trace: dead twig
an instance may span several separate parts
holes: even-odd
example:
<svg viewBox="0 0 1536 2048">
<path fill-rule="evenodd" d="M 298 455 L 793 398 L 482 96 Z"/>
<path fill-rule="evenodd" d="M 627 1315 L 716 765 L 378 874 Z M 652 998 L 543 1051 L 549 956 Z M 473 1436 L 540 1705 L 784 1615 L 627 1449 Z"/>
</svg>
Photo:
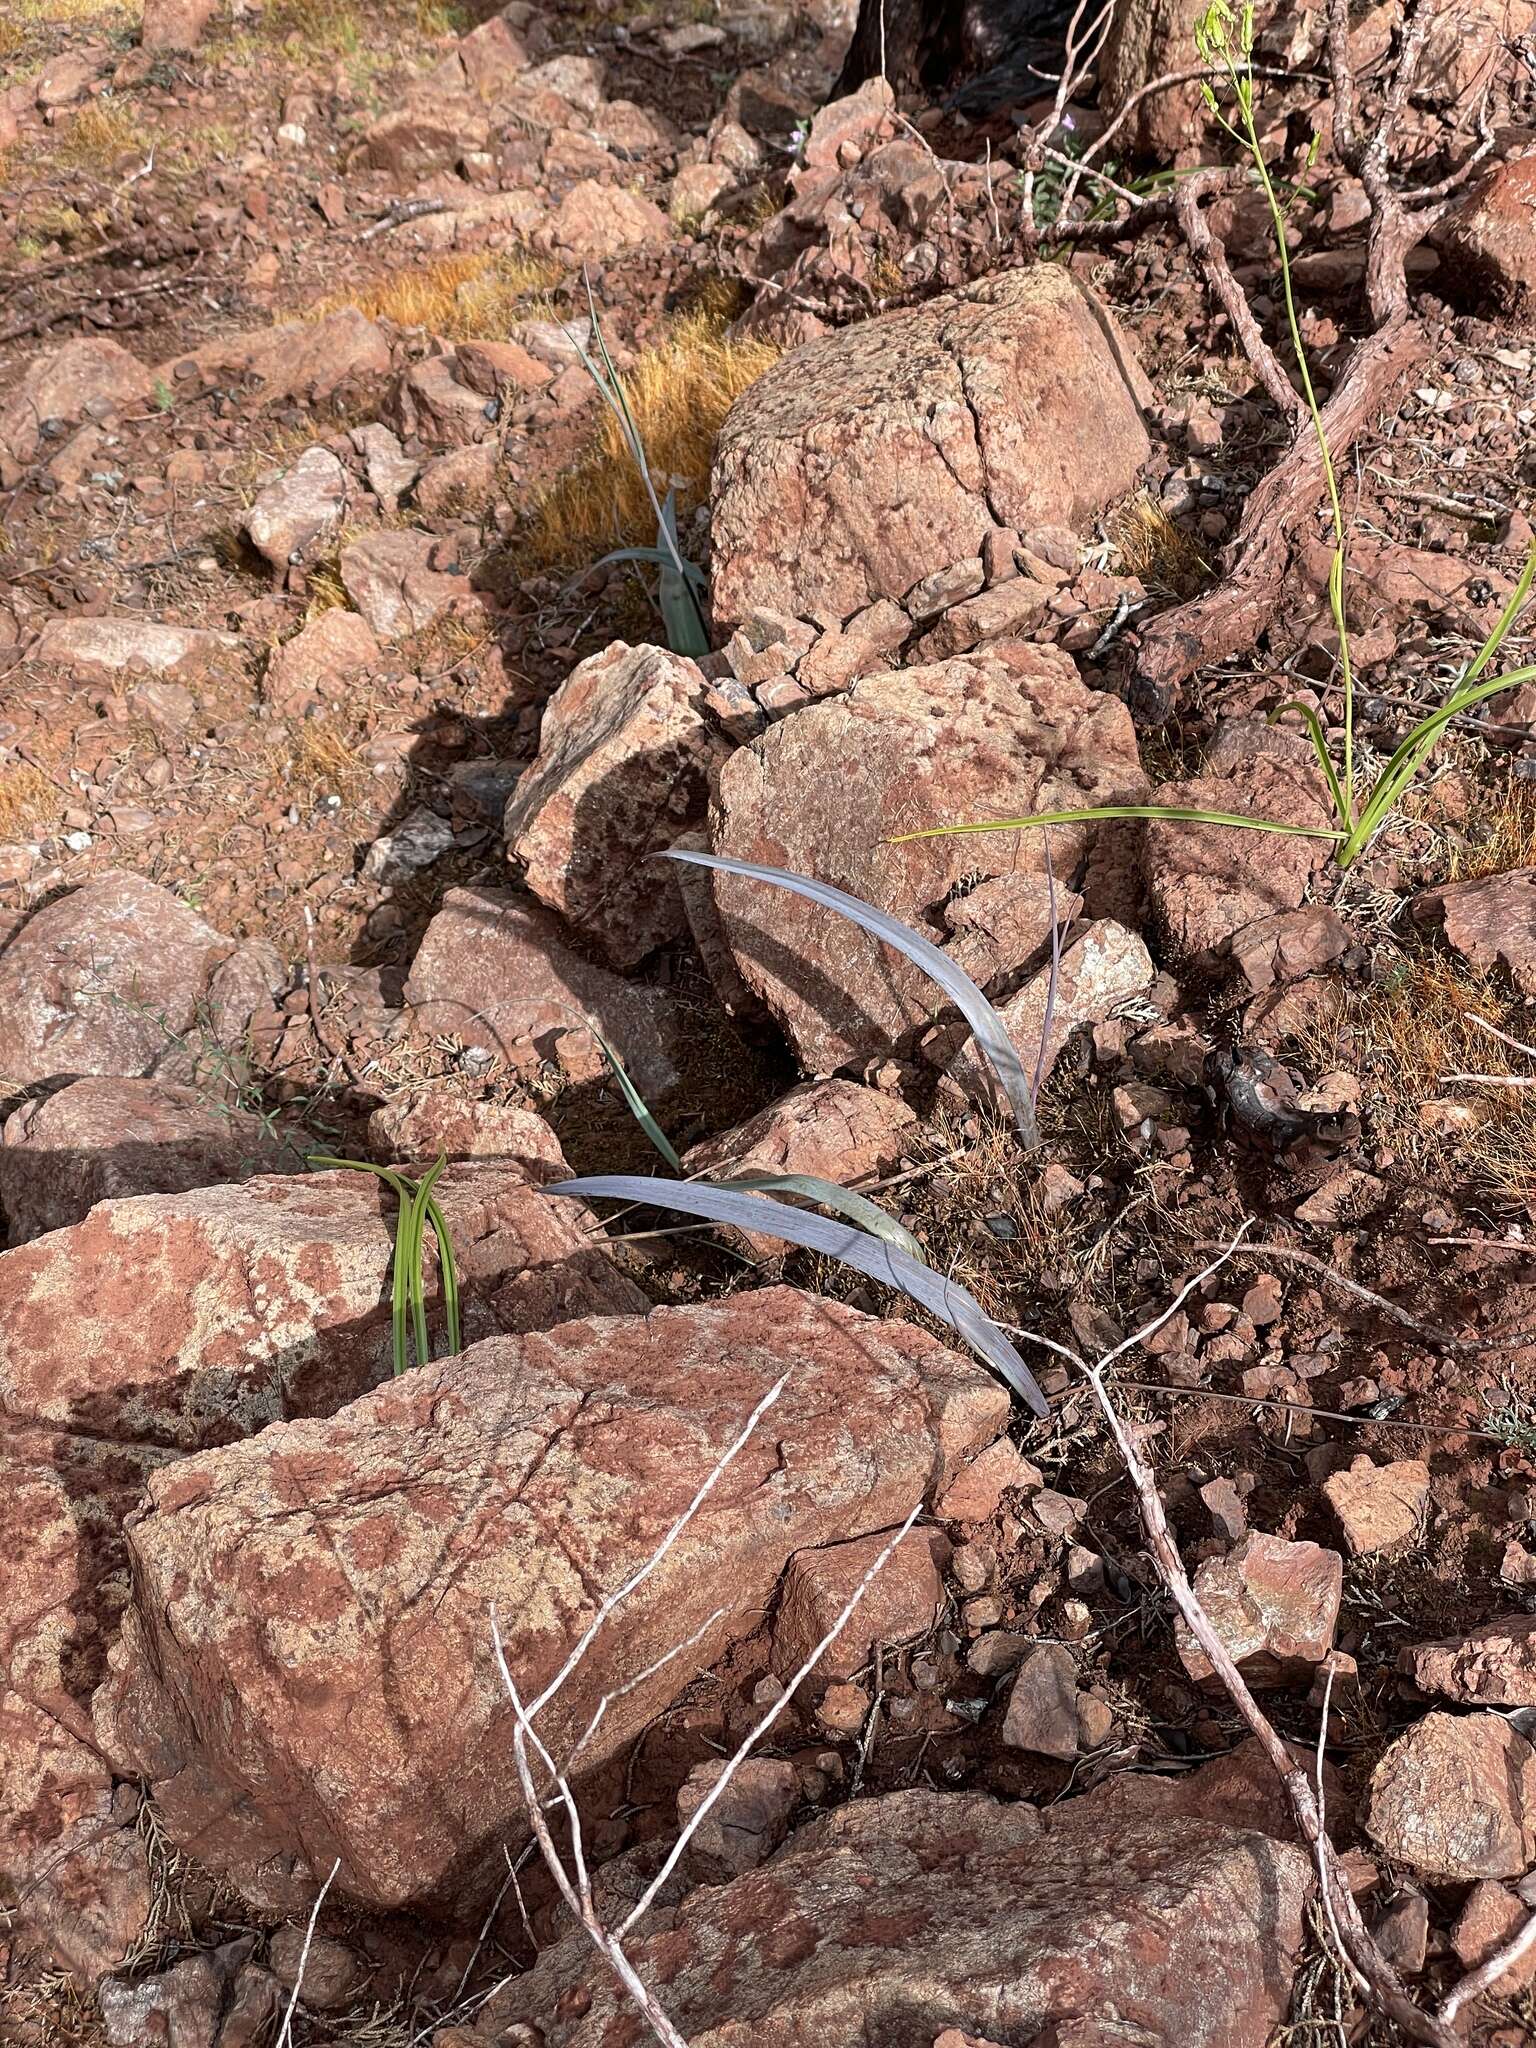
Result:
<svg viewBox="0 0 1536 2048">
<path fill-rule="evenodd" d="M 916 1521 L 922 1504 L 918 1502 L 866 1571 L 831 1626 L 778 1697 L 751 1728 L 692 1815 L 654 1877 L 616 1929 L 606 1925 L 597 1907 L 584 1847 L 579 1808 L 570 1784 L 570 1769 L 610 1703 L 699 1639 L 709 1624 L 602 1700 L 564 1765 L 557 1765 L 534 1725 L 535 1718 L 557 1697 L 584 1659 L 598 1632 L 628 1597 L 661 1564 L 788 1383 L 787 1373 L 767 1392 L 657 1548 L 617 1591 L 607 1596 L 556 1675 L 537 1697 L 525 1703 L 508 1663 L 497 1617 L 493 1609 L 491 1623 L 497 1665 L 514 1713 L 514 1758 L 525 1807 L 544 1861 L 574 1917 L 663 2048 L 687 2048 L 654 1991 L 643 1981 L 624 1948 L 624 1940 L 655 1902 L 702 1825 L 752 1751 L 784 1713 L 797 1690 L 847 1624 L 866 1591 Z M 563 1855 L 555 1840 L 549 1813 L 557 1809 L 565 1814 L 569 1839 Z M 534 1761 L 548 1776 L 550 1790 L 540 1793 Z"/>
<path fill-rule="evenodd" d="M 1472 1353 L 1527 1347 L 1536 1342 L 1536 1329 L 1505 1336 L 1482 1338 L 1464 1338 L 1419 1320 L 1380 1294 L 1340 1274 L 1323 1259 L 1299 1249 L 1265 1243 L 1236 1246 L 1230 1256 L 1256 1259 L 1275 1258 L 1294 1263 L 1378 1310 L 1425 1341 L 1446 1349 L 1456 1349 Z M 1218 1249 L 1213 1243 L 1201 1242 L 1192 1248 L 1200 1254 Z"/>
</svg>

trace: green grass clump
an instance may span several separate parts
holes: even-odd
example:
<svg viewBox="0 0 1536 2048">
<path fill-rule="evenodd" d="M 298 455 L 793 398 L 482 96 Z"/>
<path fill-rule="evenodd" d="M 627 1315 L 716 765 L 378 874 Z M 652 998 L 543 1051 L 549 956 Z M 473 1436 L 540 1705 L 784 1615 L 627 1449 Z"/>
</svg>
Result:
<svg viewBox="0 0 1536 2048">
<path fill-rule="evenodd" d="M 432 1356 L 427 1323 L 424 1278 L 424 1242 L 426 1225 L 430 1223 L 437 1242 L 448 1345 L 446 1356 L 456 1355 L 462 1348 L 462 1330 L 457 1272 L 449 1229 L 432 1192 L 447 1162 L 442 1154 L 419 1183 L 395 1170 L 364 1161 L 321 1155 L 311 1156 L 307 1163 L 314 1169 L 342 1169 L 373 1173 L 393 1190 L 399 1202 L 395 1247 L 392 1259 L 392 1316 L 393 1370 L 397 1377 L 411 1365 L 410 1348 L 414 1343 L 415 1364 L 426 1364 Z"/>
</svg>

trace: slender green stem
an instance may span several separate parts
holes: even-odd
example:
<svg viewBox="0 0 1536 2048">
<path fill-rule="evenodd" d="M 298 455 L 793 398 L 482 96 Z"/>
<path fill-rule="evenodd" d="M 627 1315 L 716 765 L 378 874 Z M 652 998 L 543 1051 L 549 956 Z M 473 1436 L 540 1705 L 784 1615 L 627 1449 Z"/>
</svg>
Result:
<svg viewBox="0 0 1536 2048">
<path fill-rule="evenodd" d="M 1265 161 L 1254 118 L 1250 51 L 1244 44 L 1241 71 L 1233 58 L 1227 61 L 1243 126 L 1243 141 L 1251 157 L 1275 230 L 1283 296 L 1292 347 L 1318 446 L 1334 528 L 1335 544 L 1329 579 L 1329 603 L 1338 636 L 1344 715 L 1344 750 L 1341 782 L 1344 801 L 1342 821 L 1347 828 L 1354 825 L 1354 695 L 1351 653 L 1344 600 L 1347 534 L 1334 464 L 1301 333 L 1287 242 L 1287 219 Z"/>
</svg>

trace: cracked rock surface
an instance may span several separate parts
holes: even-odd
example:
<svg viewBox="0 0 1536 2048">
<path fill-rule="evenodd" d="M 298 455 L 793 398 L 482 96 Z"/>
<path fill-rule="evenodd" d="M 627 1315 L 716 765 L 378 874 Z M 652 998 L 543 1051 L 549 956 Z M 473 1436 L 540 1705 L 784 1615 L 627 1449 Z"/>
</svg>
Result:
<svg viewBox="0 0 1536 2048">
<path fill-rule="evenodd" d="M 759 379 L 734 407 L 719 440 L 712 494 L 713 602 L 717 627 L 726 630 L 759 606 L 844 619 L 880 598 L 900 599 L 918 582 L 979 551 L 990 530 L 1080 525 L 1130 489 L 1151 448 L 1142 414 L 1150 394 L 1131 345 L 1104 307 L 1064 269 L 1042 266 L 995 277 L 926 304 L 885 315 L 795 349 Z"/>
</svg>

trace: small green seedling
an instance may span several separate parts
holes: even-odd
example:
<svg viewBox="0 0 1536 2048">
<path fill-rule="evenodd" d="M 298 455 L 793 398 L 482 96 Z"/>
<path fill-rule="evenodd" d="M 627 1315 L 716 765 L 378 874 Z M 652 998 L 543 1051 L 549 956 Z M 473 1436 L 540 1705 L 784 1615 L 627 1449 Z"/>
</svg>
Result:
<svg viewBox="0 0 1536 2048">
<path fill-rule="evenodd" d="M 1320 720 L 1312 707 L 1293 701 L 1278 707 L 1271 722 L 1293 712 L 1303 721 L 1329 794 L 1335 822 L 1328 826 L 1307 826 L 1192 807 L 1147 805 L 1105 806 L 938 827 L 896 836 L 891 844 L 932 837 L 1098 820 L 1152 819 L 1209 824 L 1328 840 L 1341 873 L 1356 862 L 1397 807 L 1455 719 L 1486 700 L 1536 677 L 1536 666 L 1525 666 L 1485 679 L 1485 674 L 1521 613 L 1536 577 L 1536 545 L 1532 548 L 1511 597 L 1475 658 L 1463 667 L 1441 705 L 1414 726 L 1361 798 L 1356 791 L 1354 680 L 1345 602 L 1348 535 L 1332 454 L 1302 338 L 1286 237 L 1286 214 L 1264 156 L 1255 121 L 1253 66 L 1254 9 L 1250 3 L 1237 14 L 1227 0 L 1214 0 L 1195 26 L 1201 62 L 1224 75 L 1233 95 L 1233 119 L 1227 118 L 1210 83 L 1202 89 L 1223 127 L 1251 159 L 1274 226 L 1288 329 L 1306 406 L 1319 449 L 1335 540 L 1328 585 L 1330 609 L 1338 638 L 1343 717 L 1341 760 L 1336 766 Z"/>
<path fill-rule="evenodd" d="M 414 1342 L 415 1364 L 426 1364 L 431 1358 L 427 1321 L 423 1266 L 425 1227 L 430 1222 L 438 1247 L 448 1357 L 463 1349 L 458 1277 L 448 1226 L 432 1191 L 447 1162 L 443 1154 L 420 1181 L 372 1162 L 312 1154 L 306 1163 L 315 1170 L 342 1169 L 375 1174 L 395 1192 L 399 1205 L 392 1268 L 392 1314 L 393 1372 L 398 1377 L 411 1366 L 410 1347 Z"/>
</svg>

